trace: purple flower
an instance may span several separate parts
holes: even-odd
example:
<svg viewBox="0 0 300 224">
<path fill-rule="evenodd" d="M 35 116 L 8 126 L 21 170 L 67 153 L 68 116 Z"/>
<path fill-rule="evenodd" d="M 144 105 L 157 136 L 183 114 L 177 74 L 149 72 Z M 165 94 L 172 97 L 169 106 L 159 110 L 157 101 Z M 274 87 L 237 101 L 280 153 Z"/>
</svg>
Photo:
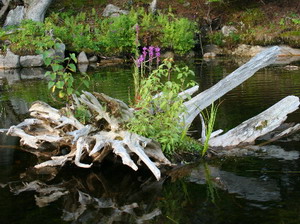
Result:
<svg viewBox="0 0 300 224">
<path fill-rule="evenodd" d="M 149 54 L 149 60 L 152 61 L 154 54 L 154 47 L 152 46 L 150 46 L 148 50 Z"/>
<path fill-rule="evenodd" d="M 136 61 L 137 66 L 140 67 L 142 63 L 143 63 L 145 59 L 143 55 L 140 55 L 140 56 Z"/>
<path fill-rule="evenodd" d="M 144 58 L 146 58 L 147 52 L 147 47 L 143 47 L 143 54 Z"/>
</svg>

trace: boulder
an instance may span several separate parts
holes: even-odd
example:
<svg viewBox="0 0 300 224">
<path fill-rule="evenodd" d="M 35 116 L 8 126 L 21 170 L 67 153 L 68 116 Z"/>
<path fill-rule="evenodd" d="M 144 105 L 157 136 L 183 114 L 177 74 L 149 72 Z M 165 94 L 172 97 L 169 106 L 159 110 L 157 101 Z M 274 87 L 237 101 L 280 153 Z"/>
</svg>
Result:
<svg viewBox="0 0 300 224">
<path fill-rule="evenodd" d="M 238 30 L 233 26 L 223 26 L 221 29 L 222 34 L 226 37 L 230 35 L 232 33 L 236 33 Z"/>
<path fill-rule="evenodd" d="M 19 68 L 20 66 L 20 57 L 19 55 L 15 55 L 14 53 L 9 50 L 11 49 L 7 49 L 6 55 L 0 55 L 0 69 L 4 69 Z"/>
<path fill-rule="evenodd" d="M 118 16 L 122 14 L 127 14 L 130 12 L 126 10 L 122 10 L 118 7 L 112 4 L 108 4 L 105 8 L 102 14 L 102 16 L 107 17 L 111 17 Z"/>
<path fill-rule="evenodd" d="M 288 46 L 280 46 L 281 48 L 281 52 L 279 56 L 281 57 L 286 56 L 300 56 L 300 49 L 292 48 Z"/>
<path fill-rule="evenodd" d="M 47 56 L 51 57 L 54 57 L 60 60 L 63 60 L 65 57 L 65 51 L 66 47 L 65 44 L 61 43 L 57 45 L 55 49 L 51 48 L 53 49 L 50 49 L 47 51 L 49 55 Z"/>
<path fill-rule="evenodd" d="M 44 64 L 42 55 L 28 55 L 26 56 L 21 56 L 20 59 L 20 63 L 21 67 L 39 67 L 43 65 Z"/>
<path fill-rule="evenodd" d="M 44 79 L 45 77 L 46 70 L 44 68 L 40 67 L 38 68 L 22 68 L 20 71 L 20 76 L 22 80 L 39 79 Z"/>
<path fill-rule="evenodd" d="M 13 25 L 17 25 L 20 24 L 20 23 L 24 17 L 24 6 L 18 6 L 14 9 L 10 10 L 6 18 L 4 25 L 4 27 Z"/>
<path fill-rule="evenodd" d="M 90 65 L 86 64 L 78 64 L 77 68 L 78 66 L 78 71 L 81 73 L 86 73 L 88 69 L 88 66 Z"/>
<path fill-rule="evenodd" d="M 175 56 L 174 52 L 170 51 L 168 51 L 164 52 L 161 56 L 161 58 L 173 58 L 173 60 Z"/>
<path fill-rule="evenodd" d="M 11 85 L 21 80 L 20 75 L 20 70 L 18 69 L 8 69 L 4 70 L 0 70 L 0 79 L 2 80 L 6 80 L 6 83 L 9 85 Z"/>
<path fill-rule="evenodd" d="M 206 53 L 215 53 L 217 55 L 222 53 L 222 51 L 218 46 L 213 44 L 208 44 L 210 45 L 205 45 L 203 48 L 203 52 Z"/>
<path fill-rule="evenodd" d="M 98 61 L 98 57 L 97 56 L 93 56 L 88 59 L 90 63 L 96 63 Z"/>
<path fill-rule="evenodd" d="M 266 47 L 258 46 L 254 46 L 243 44 L 241 44 L 231 52 L 232 55 L 243 56 L 249 57 L 253 57 L 257 54 L 266 49 Z M 229 53 L 230 55 L 230 52 Z"/>
<path fill-rule="evenodd" d="M 88 64 L 89 62 L 89 61 L 85 52 L 83 51 L 78 55 L 77 60 L 78 64 Z"/>
<path fill-rule="evenodd" d="M 216 53 L 212 52 L 208 52 L 204 54 L 203 57 L 204 58 L 215 58 L 216 57 Z"/>
</svg>

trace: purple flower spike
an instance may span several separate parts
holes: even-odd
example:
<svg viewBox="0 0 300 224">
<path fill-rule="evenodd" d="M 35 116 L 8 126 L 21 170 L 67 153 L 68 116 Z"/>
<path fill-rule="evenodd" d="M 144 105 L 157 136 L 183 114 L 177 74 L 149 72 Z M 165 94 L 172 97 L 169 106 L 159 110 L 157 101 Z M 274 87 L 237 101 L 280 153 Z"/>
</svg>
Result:
<svg viewBox="0 0 300 224">
<path fill-rule="evenodd" d="M 147 52 L 148 48 L 147 50 L 147 47 L 143 47 L 143 54 L 144 58 L 146 58 Z"/>
<path fill-rule="evenodd" d="M 154 47 L 152 46 L 150 46 L 148 50 L 149 54 L 149 60 L 152 61 L 154 54 Z"/>
<path fill-rule="evenodd" d="M 139 55 L 141 56 L 137 59 L 136 63 L 138 67 L 140 67 L 142 63 L 143 63 L 145 58 L 144 57 L 143 55 Z"/>
</svg>

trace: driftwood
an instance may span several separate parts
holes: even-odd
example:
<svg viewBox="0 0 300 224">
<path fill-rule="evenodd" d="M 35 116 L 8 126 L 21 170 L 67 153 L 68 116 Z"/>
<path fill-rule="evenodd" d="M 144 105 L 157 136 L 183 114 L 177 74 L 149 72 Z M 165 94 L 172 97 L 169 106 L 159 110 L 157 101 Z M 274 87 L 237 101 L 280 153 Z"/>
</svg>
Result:
<svg viewBox="0 0 300 224">
<path fill-rule="evenodd" d="M 78 167 L 89 168 L 96 162 L 100 162 L 111 152 L 122 158 L 122 163 L 135 170 L 139 169 L 135 161 L 131 158 L 131 154 L 135 154 L 151 171 L 158 181 L 161 176 L 160 171 L 157 166 L 162 165 L 171 165 L 169 161 L 163 154 L 159 145 L 152 140 L 128 131 L 123 127 L 125 122 L 133 116 L 133 112 L 124 102 L 109 97 L 104 94 L 84 92 L 79 98 L 74 96 L 74 100 L 75 104 L 71 107 L 58 110 L 42 102 L 35 102 L 31 107 L 29 111 L 33 119 L 28 119 L 18 125 L 10 127 L 6 134 L 20 137 L 21 144 L 37 150 L 50 148 L 54 149 L 49 160 L 35 166 L 35 168 L 41 168 L 49 166 L 62 166 L 67 162 L 74 162 Z M 89 124 L 83 124 L 73 116 L 74 109 L 84 107 L 88 110 L 91 117 Z M 61 150 L 67 148 L 69 152 L 65 155 Z M 36 154 L 41 152 L 31 151 Z M 55 156 L 52 155 L 54 150 Z"/>
<path fill-rule="evenodd" d="M 299 108 L 300 103 L 298 97 L 294 96 L 288 96 L 271 107 L 258 115 L 246 121 L 222 135 L 214 137 L 209 140 L 209 145 L 212 147 L 230 147 L 239 145 L 244 144 L 250 144 L 254 142 L 257 138 L 266 134 L 274 130 L 280 126 L 287 118 L 287 114 L 291 113 L 295 111 Z M 300 129 L 300 124 L 293 126 L 283 130 L 273 138 L 279 138 L 296 131 Z"/>
<path fill-rule="evenodd" d="M 232 148 L 241 145 L 253 144 L 256 139 L 278 128 L 286 119 L 288 114 L 296 111 L 299 107 L 299 98 L 295 96 L 288 96 L 262 113 L 244 122 L 240 125 L 224 134 L 219 136 L 223 131 L 222 130 L 218 130 L 212 133 L 208 144 L 212 147 Z M 229 75 L 210 88 L 200 93 L 185 103 L 186 112 L 181 115 L 182 120 L 185 122 L 185 126 L 189 127 L 192 122 L 199 113 L 202 125 L 201 142 L 204 143 L 206 137 L 204 120 L 200 113 L 204 109 L 231 90 L 236 87 L 255 74 L 256 71 L 275 62 L 280 52 L 280 47 L 276 46 L 268 49 L 258 54 L 248 62 L 237 69 Z M 275 136 L 273 137 L 273 141 L 296 132 L 300 130 L 300 124 L 296 124 L 295 126 L 287 128 L 283 130 Z"/>
<path fill-rule="evenodd" d="M 280 47 L 276 46 L 268 49 L 260 53 L 253 58 L 248 62 L 240 67 L 220 81 L 212 87 L 200 93 L 185 103 L 186 109 L 187 107 L 187 112 L 182 114 L 181 117 L 187 127 L 192 123 L 196 116 L 203 110 L 210 105 L 215 101 L 236 87 L 255 74 L 255 72 L 262 68 L 274 63 L 277 57 L 280 52 Z"/>
</svg>

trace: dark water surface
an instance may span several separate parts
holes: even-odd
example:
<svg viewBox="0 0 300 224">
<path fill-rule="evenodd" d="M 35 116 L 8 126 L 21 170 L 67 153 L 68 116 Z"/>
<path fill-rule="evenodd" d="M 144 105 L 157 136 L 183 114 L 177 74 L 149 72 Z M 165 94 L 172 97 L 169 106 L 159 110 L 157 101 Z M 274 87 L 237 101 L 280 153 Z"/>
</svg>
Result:
<svg viewBox="0 0 300 224">
<path fill-rule="evenodd" d="M 11 193 L 11 189 L 22 185 L 20 177 L 27 177 L 28 182 L 36 180 L 36 175 L 31 173 L 31 168 L 38 160 L 30 154 L 18 150 L 18 138 L 8 137 L 2 134 L 0 138 L 0 224 L 23 223 L 148 223 L 160 223 L 251 224 L 300 224 L 300 159 L 266 158 L 255 158 L 251 157 L 239 158 L 215 159 L 207 163 L 201 162 L 187 165 L 172 171 L 168 177 L 157 183 L 147 171 L 135 172 L 124 166 L 111 167 L 109 163 L 105 163 L 100 167 L 96 167 L 90 170 L 84 170 L 68 166 L 54 179 L 47 182 L 53 188 L 61 187 L 64 195 L 48 205 L 41 203 L 40 198 L 50 194 L 32 191 Z M 251 78 L 222 98 L 217 120 L 216 128 L 229 129 L 266 109 L 287 95 L 300 96 L 300 70 L 288 71 L 278 64 L 261 70 Z M 12 72 L 7 80 L 7 74 L 2 75 L 0 90 L 0 128 L 6 128 L 18 123 L 26 117 L 29 104 L 36 100 L 44 100 L 55 106 L 57 104 L 47 95 L 46 82 L 42 80 L 33 80 L 29 77 Z M 91 75 L 93 82 L 92 89 L 126 101 L 132 96 L 132 80 L 130 67 L 117 67 L 94 70 Z M 190 62 L 190 66 L 196 73 L 195 80 L 200 84 L 200 90 L 205 90 L 240 66 L 240 62 L 230 59 Z M 300 151 L 300 132 L 286 139 L 274 143 L 267 149 L 274 148 L 295 153 L 296 157 Z M 289 116 L 288 121 L 300 123 L 300 112 L 299 110 Z M 48 177 L 42 174 L 39 177 L 41 186 Z"/>
</svg>

